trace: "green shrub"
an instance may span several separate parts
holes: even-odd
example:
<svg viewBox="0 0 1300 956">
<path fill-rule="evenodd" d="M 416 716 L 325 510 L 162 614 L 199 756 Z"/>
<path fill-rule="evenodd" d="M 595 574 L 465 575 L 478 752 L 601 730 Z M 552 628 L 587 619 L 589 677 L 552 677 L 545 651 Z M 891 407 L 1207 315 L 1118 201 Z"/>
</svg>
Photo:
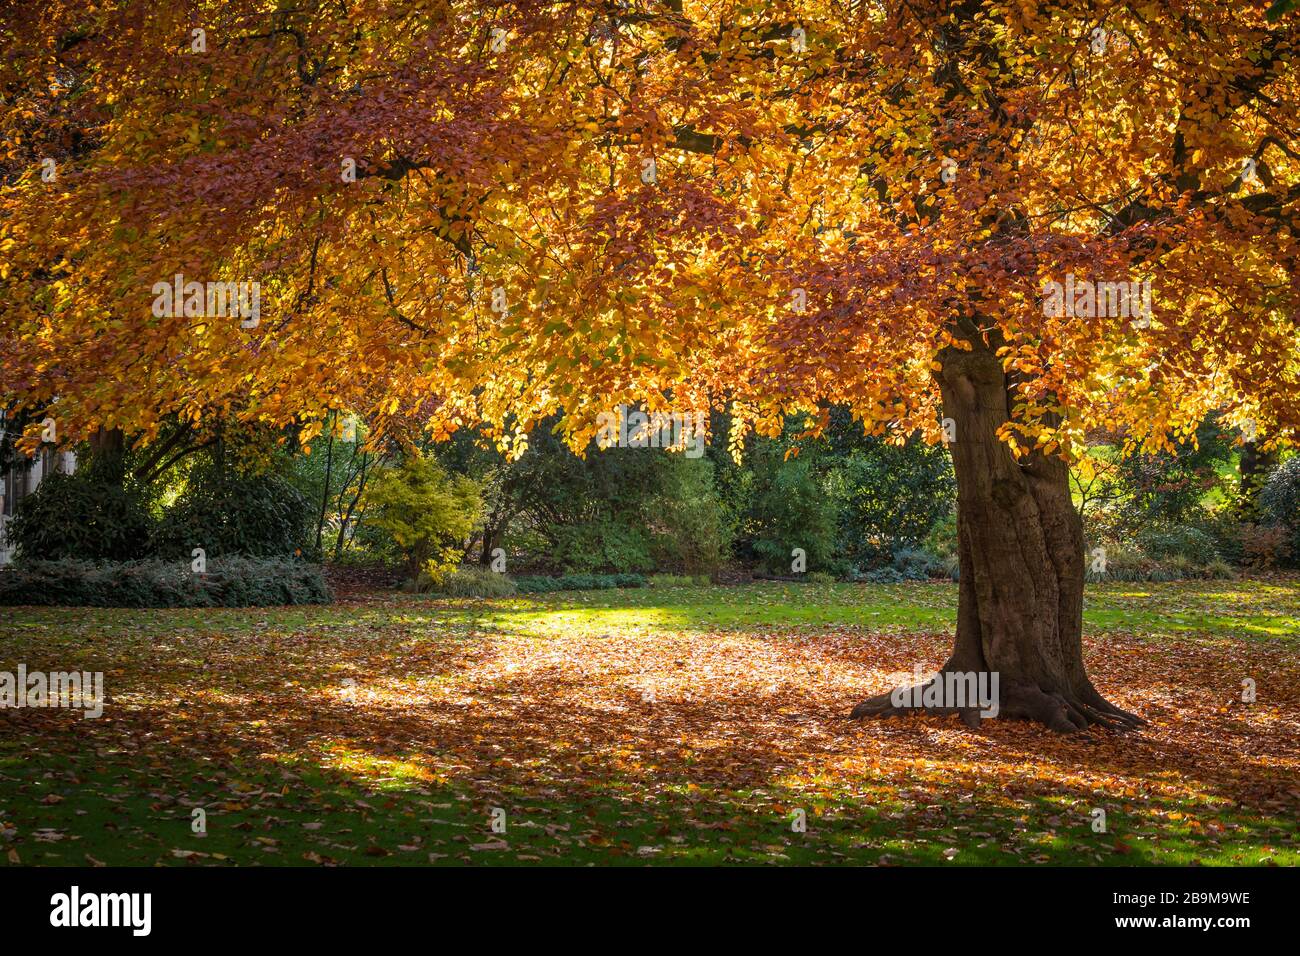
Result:
<svg viewBox="0 0 1300 956">
<path fill-rule="evenodd" d="M 1265 523 L 1286 529 L 1290 537 L 1290 557 L 1293 562 L 1300 563 L 1300 454 L 1295 454 L 1278 466 L 1268 477 L 1259 495 L 1259 504 Z"/>
<path fill-rule="evenodd" d="M 149 553 L 164 558 L 188 558 L 194 548 L 203 548 L 209 557 L 239 554 L 248 556 L 285 557 L 306 551 L 311 520 L 311 504 L 295 486 L 275 474 L 229 474 L 213 468 L 205 468 L 192 473 L 183 492 L 166 511 L 153 536 Z"/>
<path fill-rule="evenodd" d="M 454 563 L 480 516 L 482 505 L 478 483 L 462 476 L 451 476 L 433 459 L 410 452 L 399 466 L 383 469 L 376 473 L 366 493 L 369 521 L 390 534 L 404 555 L 409 579 L 417 584 L 423 572 L 435 586 L 439 585 L 441 576 L 454 568 Z"/>
<path fill-rule="evenodd" d="M 440 585 L 434 588 L 432 580 L 426 575 L 422 575 L 423 586 L 420 591 L 434 590 L 448 596 L 490 598 L 515 596 L 518 592 L 515 581 L 505 574 L 474 567 L 462 567 L 445 575 Z"/>
<path fill-rule="evenodd" d="M 718 506 L 712 462 L 656 449 L 588 447 L 583 457 L 575 455 L 556 432 L 557 417 L 531 430 L 525 454 L 509 461 L 483 438 L 462 431 L 434 451 L 451 471 L 483 479 L 485 551 L 499 545 L 535 565 L 574 573 L 646 573 L 658 567 L 700 573 L 713 570 L 725 555 L 729 539 L 725 511 Z"/>
<path fill-rule="evenodd" d="M 552 530 L 553 549 L 550 558 L 561 567 L 579 573 L 589 574 L 609 570 L 619 573 L 647 572 L 655 567 L 650 533 L 646 528 L 633 525 L 626 521 L 610 517 L 601 517 L 585 523 L 555 526 Z"/>
<path fill-rule="evenodd" d="M 729 551 L 732 531 L 728 517 L 715 488 L 713 463 L 706 459 L 689 459 L 676 454 L 668 456 L 661 470 L 661 487 L 648 508 L 653 554 L 656 566 L 679 568 L 693 575 L 710 574 L 721 566 Z"/>
<path fill-rule="evenodd" d="M 136 488 L 104 477 L 98 469 L 87 469 L 71 475 L 54 474 L 44 478 L 34 493 L 21 500 L 7 528 L 7 535 L 16 548 L 18 561 L 104 560 L 115 561 L 136 559 L 145 554 L 152 527 L 152 522 L 142 495 Z"/>
<path fill-rule="evenodd" d="M 286 559 L 230 556 L 208 560 L 206 573 L 194 573 L 188 561 L 89 562 L 85 561 L 31 562 L 0 572 L 0 605 L 86 606 L 107 607 L 232 607 L 330 603 L 333 597 L 318 565 Z"/>
<path fill-rule="evenodd" d="M 1231 564 L 1243 564 L 1245 541 L 1243 537 L 1245 525 L 1241 522 L 1237 509 L 1230 507 L 1221 507 L 1199 518 L 1193 526 L 1210 538 L 1215 555 Z"/>
<path fill-rule="evenodd" d="M 1115 509 L 1125 534 L 1134 535 L 1147 528 L 1189 525 L 1205 515 L 1207 495 L 1222 494 L 1224 481 L 1218 470 L 1232 461 L 1234 452 L 1231 436 L 1211 415 L 1198 426 L 1194 440 L 1189 438 L 1177 443 L 1174 450 L 1148 454 L 1135 450 L 1120 457 L 1116 462 L 1115 487 L 1119 494 Z"/>
<path fill-rule="evenodd" d="M 666 588 L 696 586 L 704 586 L 710 584 L 711 580 L 708 575 L 682 575 L 662 573 L 650 576 L 648 580 L 649 586 L 655 588 Z"/>
<path fill-rule="evenodd" d="M 890 564 L 855 575 L 854 579 L 877 583 L 896 583 L 922 581 L 934 579 L 957 579 L 957 562 L 955 556 L 944 557 L 923 549 L 903 548 L 895 551 Z"/>
<path fill-rule="evenodd" d="M 915 437 L 900 446 L 877 439 L 866 440 L 845 458 L 832 473 L 831 490 L 837 505 L 839 551 L 854 564 L 873 566 L 887 562 L 896 551 L 919 547 L 939 522 L 953 515 L 955 482 L 949 454 L 940 446 L 929 446 Z"/>
<path fill-rule="evenodd" d="M 925 580 L 949 577 L 948 562 L 941 556 L 922 549 L 914 548 L 902 548 L 893 553 L 892 564 L 907 580 Z"/>
<path fill-rule="evenodd" d="M 771 448 L 755 454 L 752 497 L 741 528 L 745 535 L 749 552 L 756 561 L 772 573 L 789 574 L 792 568 L 792 552 L 797 547 L 805 552 L 808 571 L 825 569 L 835 555 L 836 512 L 834 504 L 811 463 L 798 459 L 782 460 Z"/>
<path fill-rule="evenodd" d="M 921 546 L 922 549 L 945 560 L 956 557 L 958 550 L 957 518 L 955 512 L 951 511 L 946 514 L 931 527 Z"/>
<path fill-rule="evenodd" d="M 814 571 L 808 573 L 805 579 L 807 583 L 814 584 L 831 584 L 836 582 L 836 576 L 828 572 L 822 571 Z"/>
<path fill-rule="evenodd" d="M 1137 544 L 1148 557 L 1166 562 L 1174 558 L 1182 558 L 1194 565 L 1203 566 L 1213 561 L 1221 559 L 1212 536 L 1199 528 L 1187 525 L 1154 526 L 1137 534 Z"/>
</svg>

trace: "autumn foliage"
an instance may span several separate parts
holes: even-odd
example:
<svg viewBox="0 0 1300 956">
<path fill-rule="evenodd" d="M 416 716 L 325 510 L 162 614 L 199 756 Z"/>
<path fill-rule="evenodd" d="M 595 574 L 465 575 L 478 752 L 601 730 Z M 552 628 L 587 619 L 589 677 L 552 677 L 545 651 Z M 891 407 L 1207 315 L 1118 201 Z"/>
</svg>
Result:
<svg viewBox="0 0 1300 956">
<path fill-rule="evenodd" d="M 595 432 L 597 413 L 625 400 L 685 408 L 729 404 L 739 429 L 776 430 L 785 412 L 845 402 L 871 427 L 940 438 L 935 356 L 969 325 L 992 344 L 1015 379 L 1016 419 L 1003 433 L 1020 448 L 1067 449 L 1092 425 L 1125 427 L 1161 446 L 1169 432 L 1187 433 L 1210 407 L 1280 440 L 1297 427 L 1296 203 L 1300 198 L 1296 16 L 1266 21 L 1263 5 L 1173 0 L 1102 9 L 1092 2 L 723 3 L 661 2 L 234 3 L 55 2 L 11 7 L 0 35 L 0 170 L 0 404 L 17 400 L 56 416 L 66 441 L 112 426 L 148 440 L 170 416 L 198 425 L 224 417 L 303 426 L 307 440 L 334 407 L 365 414 L 379 436 L 489 422 L 508 448 L 555 410 L 577 448 Z M 1152 282 L 1151 318 L 1045 316 L 1042 285 L 1065 278 Z M 152 313 L 155 282 L 260 282 L 260 321 L 247 329 L 236 318 Z"/>
</svg>

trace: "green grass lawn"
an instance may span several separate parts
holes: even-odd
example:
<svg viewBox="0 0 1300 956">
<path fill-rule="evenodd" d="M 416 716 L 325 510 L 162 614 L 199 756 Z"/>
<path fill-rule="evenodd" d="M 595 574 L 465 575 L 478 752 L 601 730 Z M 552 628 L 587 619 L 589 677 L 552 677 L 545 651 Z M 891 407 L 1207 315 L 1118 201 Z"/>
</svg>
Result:
<svg viewBox="0 0 1300 956">
<path fill-rule="evenodd" d="M 956 611 L 957 587 L 932 583 L 884 585 L 763 583 L 741 586 L 572 592 L 541 600 L 463 602 L 464 613 L 486 625 L 524 627 L 540 633 L 561 624 L 592 628 L 693 629 L 762 627 L 813 628 L 825 626 L 865 626 L 886 631 L 950 629 Z M 1157 637 L 1206 636 L 1300 638 L 1300 588 L 1295 581 L 1195 581 L 1152 584 L 1114 583 L 1088 585 L 1084 625 L 1094 632 L 1119 630 Z"/>
<path fill-rule="evenodd" d="M 0 626 L 0 670 L 103 670 L 110 702 L 99 720 L 60 710 L 0 710 L 0 861 L 30 864 L 646 864 L 738 863 L 1035 864 L 1281 864 L 1299 863 L 1300 755 L 1300 582 L 1293 580 L 1090 585 L 1085 620 L 1089 666 L 1104 694 L 1150 721 L 1139 734 L 1058 737 L 1034 726 L 991 720 L 977 732 L 937 717 L 854 724 L 843 719 L 855 700 L 891 686 L 897 675 L 942 663 L 956 605 L 954 585 L 754 585 L 566 593 L 497 601 L 443 600 L 380 594 L 329 607 L 222 610 L 5 609 Z M 1239 701 L 1244 678 L 1256 681 L 1258 701 Z M 193 830 L 194 810 L 206 815 L 206 834 Z M 504 832 L 492 832 L 495 809 L 504 811 Z M 1092 828 L 1098 810 L 1106 812 L 1106 833 Z"/>
</svg>

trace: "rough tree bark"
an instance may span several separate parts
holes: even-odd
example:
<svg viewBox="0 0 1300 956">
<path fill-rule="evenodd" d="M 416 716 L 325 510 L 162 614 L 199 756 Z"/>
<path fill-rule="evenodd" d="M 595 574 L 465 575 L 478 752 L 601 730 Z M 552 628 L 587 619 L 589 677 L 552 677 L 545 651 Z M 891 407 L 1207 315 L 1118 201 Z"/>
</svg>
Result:
<svg viewBox="0 0 1300 956">
<path fill-rule="evenodd" d="M 1018 460 L 997 433 L 1010 416 L 1009 382 L 1000 361 L 977 334 L 971 337 L 971 352 L 948 347 L 939 357 L 942 369 L 935 373 L 942 392 L 944 415 L 955 422 L 955 440 L 951 445 L 958 488 L 958 543 L 960 568 L 957 630 L 952 655 L 938 673 L 998 673 L 998 717 L 1036 720 L 1058 732 L 1074 732 L 1093 724 L 1118 728 L 1138 726 L 1141 719 L 1107 702 L 1091 684 L 1083 663 L 1081 634 L 1085 555 L 1081 522 L 1070 497 L 1067 465 L 1059 459 L 1035 454 Z M 959 714 L 969 726 L 979 725 L 979 707 L 929 706 L 895 706 L 891 692 L 861 702 L 851 713 L 854 718 L 901 714 L 913 709 Z M 909 694 L 904 701 L 921 701 Z"/>
</svg>

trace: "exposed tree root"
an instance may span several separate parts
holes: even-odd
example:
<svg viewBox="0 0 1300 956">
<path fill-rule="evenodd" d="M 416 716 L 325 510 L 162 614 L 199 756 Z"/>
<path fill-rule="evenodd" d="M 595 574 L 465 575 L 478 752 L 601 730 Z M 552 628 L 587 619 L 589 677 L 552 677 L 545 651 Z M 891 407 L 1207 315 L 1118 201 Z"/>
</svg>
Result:
<svg viewBox="0 0 1300 956">
<path fill-rule="evenodd" d="M 1095 726 L 1119 731 L 1135 729 L 1145 724 L 1141 718 L 1106 701 L 1090 684 L 1080 693 L 1064 693 L 1021 682 L 1001 684 L 996 717 L 1036 721 L 1059 733 L 1073 733 Z M 889 691 L 863 701 L 853 708 L 849 719 L 875 717 L 886 718 L 920 712 L 946 715 L 957 714 L 968 727 L 977 728 L 984 717 L 980 706 L 956 706 L 952 704 L 915 704 L 935 682 L 937 678 L 899 691 Z M 905 703 L 894 703 L 897 698 Z"/>
</svg>

